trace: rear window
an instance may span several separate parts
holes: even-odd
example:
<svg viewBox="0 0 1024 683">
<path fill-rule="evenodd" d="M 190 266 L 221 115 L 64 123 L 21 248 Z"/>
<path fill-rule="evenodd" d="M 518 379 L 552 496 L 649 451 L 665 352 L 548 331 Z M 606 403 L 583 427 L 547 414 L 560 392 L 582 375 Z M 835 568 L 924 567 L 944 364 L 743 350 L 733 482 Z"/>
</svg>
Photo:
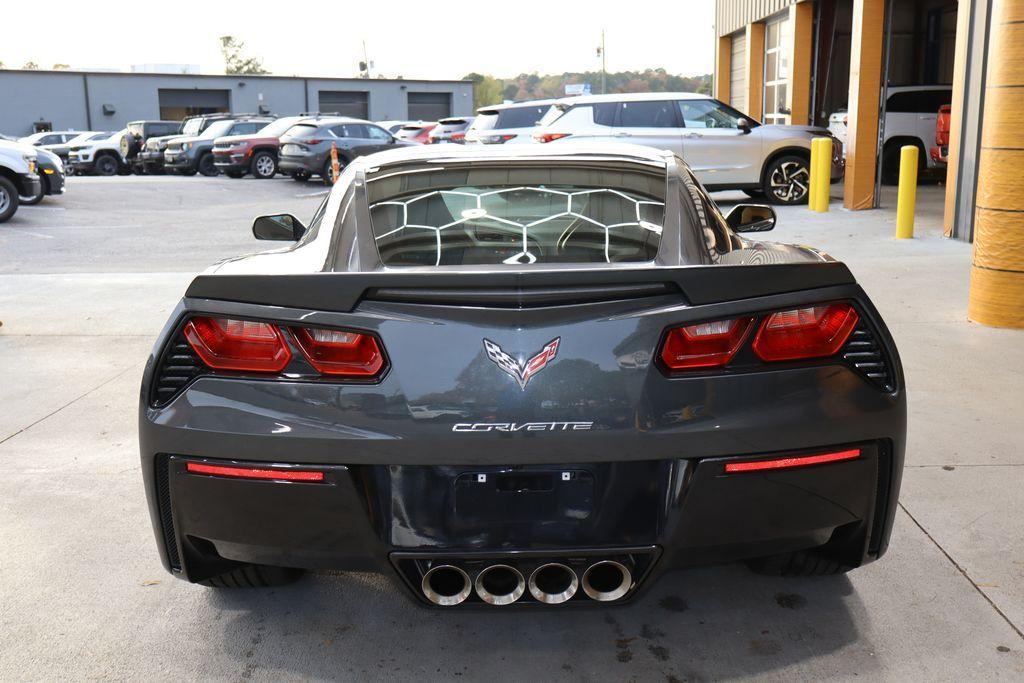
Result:
<svg viewBox="0 0 1024 683">
<path fill-rule="evenodd" d="M 296 137 L 313 134 L 317 131 L 318 127 L 314 125 L 306 124 L 296 124 L 289 128 L 282 137 Z"/>
<path fill-rule="evenodd" d="M 128 133 L 134 136 L 142 136 L 143 132 L 143 123 L 139 122 L 140 123 L 132 123 L 128 124 L 127 129 Z"/>
<path fill-rule="evenodd" d="M 498 112 L 494 111 L 490 111 L 486 112 L 479 112 L 473 123 L 470 127 L 470 130 L 478 131 L 481 130 L 490 130 L 494 128 L 499 116 Z"/>
<path fill-rule="evenodd" d="M 550 108 L 550 105 L 541 105 L 539 106 L 526 106 L 509 108 L 500 111 L 495 128 L 499 129 L 516 128 L 532 128 L 539 121 Z"/>
<path fill-rule="evenodd" d="M 889 96 L 886 103 L 886 111 L 890 113 L 937 113 L 940 107 L 951 104 L 952 92 L 947 89 L 937 89 L 933 90 L 909 91 L 895 93 Z"/>
<path fill-rule="evenodd" d="M 409 173 L 397 173 L 392 169 L 381 169 L 379 178 L 368 176 L 371 223 L 382 262 L 388 266 L 423 266 L 568 264 L 646 262 L 655 259 L 664 222 L 665 168 L 637 169 L 636 165 L 596 168 L 592 166 L 543 167 L 475 165 L 471 168 L 422 169 Z"/>
</svg>

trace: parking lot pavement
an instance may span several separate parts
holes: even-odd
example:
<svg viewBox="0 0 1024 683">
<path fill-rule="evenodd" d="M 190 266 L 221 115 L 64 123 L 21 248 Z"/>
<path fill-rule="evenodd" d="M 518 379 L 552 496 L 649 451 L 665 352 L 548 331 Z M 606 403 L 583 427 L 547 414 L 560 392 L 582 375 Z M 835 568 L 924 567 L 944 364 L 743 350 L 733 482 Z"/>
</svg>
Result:
<svg viewBox="0 0 1024 683">
<path fill-rule="evenodd" d="M 688 680 L 743 677 L 778 680 L 867 677 L 894 680 L 1020 679 L 1024 674 L 1024 510 L 1017 504 L 1024 482 L 1019 413 L 1024 405 L 1024 335 L 965 323 L 969 246 L 937 237 L 942 188 L 922 188 L 918 238 L 908 243 L 891 240 L 892 212 L 833 213 L 817 218 L 802 208 L 783 208 L 774 239 L 815 244 L 849 263 L 892 327 L 907 370 L 910 419 L 908 465 L 891 549 L 884 559 L 843 577 L 789 580 L 758 577 L 737 566 L 689 570 L 667 576 L 631 605 L 607 609 L 430 612 L 417 607 L 387 579 L 361 574 L 316 574 L 287 589 L 219 593 L 172 579 L 159 566 L 141 485 L 136 444 L 137 394 L 143 363 L 155 335 L 192 275 L 213 261 L 259 247 L 248 231 L 257 213 L 291 211 L 306 219 L 320 200 L 321 187 L 285 181 L 131 177 L 71 179 L 67 196 L 21 212 L 0 230 L 0 549 L 0 680 L 51 680 L 56 678 L 253 679 L 341 678 L 384 679 Z M 723 205 L 741 199 L 726 193 Z"/>
</svg>

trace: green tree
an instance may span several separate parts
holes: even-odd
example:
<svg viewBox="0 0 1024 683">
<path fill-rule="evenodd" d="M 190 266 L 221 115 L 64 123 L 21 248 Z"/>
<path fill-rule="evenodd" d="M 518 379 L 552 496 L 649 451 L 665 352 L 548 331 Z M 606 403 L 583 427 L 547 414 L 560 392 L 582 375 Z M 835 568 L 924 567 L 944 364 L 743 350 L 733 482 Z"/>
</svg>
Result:
<svg viewBox="0 0 1024 683">
<path fill-rule="evenodd" d="M 263 67 L 262 59 L 254 57 L 245 57 L 242 53 L 245 47 L 243 42 L 232 36 L 220 36 L 221 51 L 224 58 L 226 74 L 249 75 L 259 75 L 271 73 Z"/>
<path fill-rule="evenodd" d="M 24 70 L 38 70 L 39 68 L 38 64 L 33 61 L 27 61 L 21 68 Z"/>
</svg>

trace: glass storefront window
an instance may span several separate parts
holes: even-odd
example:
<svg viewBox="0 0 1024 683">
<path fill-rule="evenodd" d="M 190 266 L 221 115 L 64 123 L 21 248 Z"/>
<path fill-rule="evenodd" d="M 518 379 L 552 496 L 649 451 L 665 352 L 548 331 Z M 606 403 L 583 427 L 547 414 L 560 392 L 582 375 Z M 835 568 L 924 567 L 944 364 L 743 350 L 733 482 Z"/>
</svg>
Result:
<svg viewBox="0 0 1024 683">
<path fill-rule="evenodd" d="M 765 28 L 764 95 L 763 100 L 764 104 L 763 119 L 766 124 L 790 124 L 787 96 L 790 73 L 789 62 L 790 23 L 786 14 L 784 16 L 768 21 Z"/>
</svg>

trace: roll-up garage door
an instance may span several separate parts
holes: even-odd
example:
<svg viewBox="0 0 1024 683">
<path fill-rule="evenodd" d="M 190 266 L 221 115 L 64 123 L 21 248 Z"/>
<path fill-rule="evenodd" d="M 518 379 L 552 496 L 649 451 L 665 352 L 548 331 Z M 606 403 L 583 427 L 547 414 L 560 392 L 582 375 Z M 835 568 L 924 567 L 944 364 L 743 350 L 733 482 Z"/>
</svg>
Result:
<svg viewBox="0 0 1024 683">
<path fill-rule="evenodd" d="M 410 120 L 434 121 L 451 116 L 451 93 L 441 92 L 408 92 L 408 115 Z"/>
<path fill-rule="evenodd" d="M 362 91 L 328 91 L 320 90 L 319 95 L 319 111 L 324 112 L 336 113 L 340 115 L 363 119 L 368 119 L 368 92 Z"/>
<path fill-rule="evenodd" d="M 730 105 L 741 112 L 746 113 L 747 101 L 746 95 L 747 87 L 747 75 L 746 70 L 747 66 L 746 51 L 747 41 L 745 32 L 741 31 L 732 35 L 730 91 Z"/>
<path fill-rule="evenodd" d="M 225 112 L 230 110 L 229 90 L 179 89 L 158 89 L 158 98 L 161 120 L 179 120 L 189 115 Z"/>
</svg>

